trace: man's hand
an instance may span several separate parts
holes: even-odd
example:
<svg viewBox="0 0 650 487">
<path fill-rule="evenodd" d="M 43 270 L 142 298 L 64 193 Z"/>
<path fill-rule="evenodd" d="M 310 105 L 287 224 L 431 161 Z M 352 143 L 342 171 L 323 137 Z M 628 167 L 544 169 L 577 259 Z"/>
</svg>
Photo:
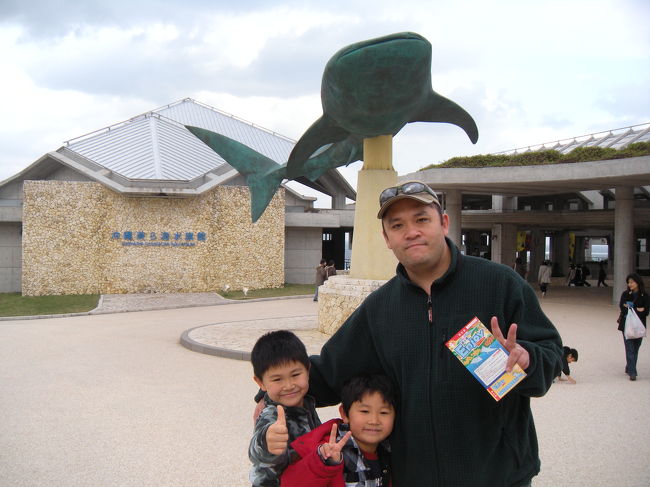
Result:
<svg viewBox="0 0 650 487">
<path fill-rule="evenodd" d="M 497 318 L 494 315 L 491 319 L 491 325 L 492 333 L 502 346 L 510 353 L 506 365 L 506 371 L 511 372 L 515 364 L 517 364 L 524 370 L 526 370 L 530 364 L 529 352 L 516 342 L 516 337 L 517 325 L 513 323 L 508 330 L 507 339 L 505 339 L 499 327 Z"/>
<path fill-rule="evenodd" d="M 341 451 L 351 436 L 351 432 L 346 433 L 338 443 L 336 440 L 337 428 L 337 424 L 334 423 L 331 430 L 329 442 L 328 443 L 324 443 L 319 446 L 322 459 L 325 460 L 331 458 L 333 462 L 339 464 L 342 460 L 342 455 Z"/>
<path fill-rule="evenodd" d="M 266 439 L 268 452 L 274 455 L 281 455 L 287 448 L 289 438 L 288 431 L 286 424 L 285 413 L 282 406 L 278 405 L 277 408 L 277 413 L 278 413 L 276 422 L 269 426 L 266 433 Z"/>
<path fill-rule="evenodd" d="M 253 413 L 253 424 L 255 424 L 256 423 L 259 416 L 263 410 L 265 406 L 265 402 L 262 398 L 256 405 L 256 406 Z"/>
</svg>

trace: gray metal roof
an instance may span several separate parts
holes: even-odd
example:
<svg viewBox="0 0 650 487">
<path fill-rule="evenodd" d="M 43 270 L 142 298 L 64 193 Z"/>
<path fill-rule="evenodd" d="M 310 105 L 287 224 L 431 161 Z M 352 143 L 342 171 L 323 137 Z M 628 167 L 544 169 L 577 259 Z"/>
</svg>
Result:
<svg viewBox="0 0 650 487">
<path fill-rule="evenodd" d="M 637 125 L 596 133 L 550 142 L 513 149 L 496 153 L 497 154 L 514 154 L 552 149 L 565 154 L 579 147 L 598 146 L 596 147 L 621 149 L 635 142 L 645 142 L 650 141 L 650 123 L 646 123 Z"/>
<path fill-rule="evenodd" d="M 296 142 L 279 134 L 240 119 L 232 115 L 218 110 L 191 99 L 186 99 L 152 111 L 184 125 L 191 125 L 201 127 L 226 136 L 238 141 L 250 147 L 277 162 L 282 163 L 286 162 L 291 151 Z"/>
<path fill-rule="evenodd" d="M 295 143 L 287 138 L 190 99 L 185 99 L 67 142 L 64 149 L 95 163 L 123 177 L 133 180 L 191 181 L 226 163 L 222 158 L 191 134 L 183 125 L 193 125 L 217 132 L 239 141 L 278 162 L 285 162 Z"/>
</svg>

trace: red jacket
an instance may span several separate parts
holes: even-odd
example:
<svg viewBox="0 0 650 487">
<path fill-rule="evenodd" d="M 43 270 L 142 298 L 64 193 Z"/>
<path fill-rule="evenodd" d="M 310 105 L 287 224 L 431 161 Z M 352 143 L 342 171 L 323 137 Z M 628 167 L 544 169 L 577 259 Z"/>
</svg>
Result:
<svg viewBox="0 0 650 487">
<path fill-rule="evenodd" d="M 343 462 L 337 465 L 329 466 L 324 464 L 317 452 L 318 445 L 329 441 L 332 425 L 341 423 L 341 419 L 333 419 L 294 440 L 291 445 L 301 458 L 289 465 L 281 475 L 281 487 L 345 487 L 343 472 Z"/>
</svg>

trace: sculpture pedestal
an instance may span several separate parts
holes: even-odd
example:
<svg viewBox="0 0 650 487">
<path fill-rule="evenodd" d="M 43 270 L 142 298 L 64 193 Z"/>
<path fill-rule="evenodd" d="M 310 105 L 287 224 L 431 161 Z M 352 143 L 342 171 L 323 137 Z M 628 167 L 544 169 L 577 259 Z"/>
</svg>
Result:
<svg viewBox="0 0 650 487">
<path fill-rule="evenodd" d="M 397 261 L 391 250 L 388 249 L 382 236 L 382 223 L 376 216 L 379 209 L 379 195 L 385 188 L 397 185 L 397 174 L 392 167 L 392 136 L 386 135 L 364 140 L 364 167 L 358 172 L 357 191 L 351 261 L 350 276 L 360 279 L 390 279 L 394 274 Z"/>
<path fill-rule="evenodd" d="M 381 222 L 376 216 L 379 209 L 379 195 L 382 190 L 397 184 L 397 174 L 392 165 L 392 135 L 385 135 L 364 139 L 364 165 L 358 176 L 350 276 L 331 276 L 319 290 L 319 310 L 318 314 L 319 332 L 332 335 L 371 292 L 378 288 L 393 276 L 397 262 L 392 252 L 387 248 L 383 238 Z"/>
<path fill-rule="evenodd" d="M 341 325 L 363 301 L 371 292 L 377 289 L 387 281 L 385 280 L 360 279 L 342 275 L 337 275 L 329 278 L 319 289 L 318 324 L 318 328 L 320 332 L 331 335 L 335 333 Z"/>
</svg>

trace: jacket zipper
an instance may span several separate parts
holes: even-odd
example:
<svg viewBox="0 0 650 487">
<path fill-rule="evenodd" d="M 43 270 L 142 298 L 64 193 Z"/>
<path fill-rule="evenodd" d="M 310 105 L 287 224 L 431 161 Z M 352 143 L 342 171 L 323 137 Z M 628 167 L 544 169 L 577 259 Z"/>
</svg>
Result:
<svg viewBox="0 0 650 487">
<path fill-rule="evenodd" d="M 430 292 L 427 297 L 428 338 L 429 347 L 428 360 L 428 376 L 429 404 L 433 405 L 434 403 L 432 394 L 433 382 L 432 384 L 433 373 L 434 349 L 435 351 L 434 339 L 435 335 L 433 327 L 433 318 L 432 297 Z M 436 443 L 434 409 L 432 406 L 430 413 L 430 426 L 433 440 L 434 460 L 434 466 L 435 472 L 434 477 L 436 484 L 434 485 L 440 485 L 439 477 L 440 477 L 439 469 L 437 464 L 438 450 Z"/>
</svg>

